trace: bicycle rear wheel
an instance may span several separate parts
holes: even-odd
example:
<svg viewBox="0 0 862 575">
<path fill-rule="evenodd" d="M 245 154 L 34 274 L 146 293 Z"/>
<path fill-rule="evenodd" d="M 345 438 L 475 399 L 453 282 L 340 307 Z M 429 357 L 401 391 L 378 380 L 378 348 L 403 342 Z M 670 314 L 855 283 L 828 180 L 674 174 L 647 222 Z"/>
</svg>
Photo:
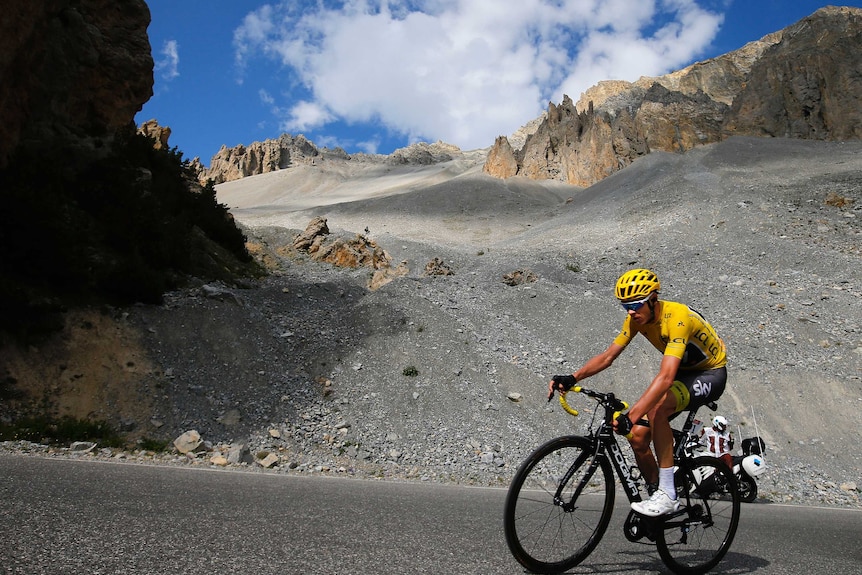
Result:
<svg viewBox="0 0 862 575">
<path fill-rule="evenodd" d="M 514 557 L 530 572 L 559 573 L 576 565 L 589 555 L 601 539 L 608 525 L 613 510 L 614 486 L 611 464 L 603 454 L 599 456 L 596 465 L 592 466 L 597 445 L 586 437 L 568 436 L 552 440 L 538 448 L 521 464 L 510 485 L 504 509 L 504 527 L 507 544 Z"/>
<path fill-rule="evenodd" d="M 659 553 L 664 563 L 677 574 L 691 575 L 705 573 L 719 563 L 729 549 L 737 530 L 740 512 L 740 501 L 735 478 L 729 468 L 719 459 L 712 457 L 699 457 L 694 459 L 684 459 L 680 464 L 675 477 L 680 506 L 679 511 L 662 518 L 657 524 L 656 542 Z"/>
</svg>

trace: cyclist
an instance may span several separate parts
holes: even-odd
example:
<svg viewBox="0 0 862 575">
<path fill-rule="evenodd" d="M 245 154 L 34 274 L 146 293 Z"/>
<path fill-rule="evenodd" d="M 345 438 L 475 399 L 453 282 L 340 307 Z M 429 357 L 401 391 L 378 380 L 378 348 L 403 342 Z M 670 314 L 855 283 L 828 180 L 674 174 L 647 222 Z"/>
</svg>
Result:
<svg viewBox="0 0 862 575">
<path fill-rule="evenodd" d="M 729 430 L 727 420 L 724 416 L 716 415 L 713 419 L 711 428 L 705 428 L 701 431 L 700 444 L 704 446 L 710 454 L 722 460 L 727 464 L 729 468 L 733 469 L 733 462 L 731 451 L 734 445 L 733 433 Z"/>
<path fill-rule="evenodd" d="M 631 269 L 620 276 L 615 287 L 616 296 L 627 314 L 620 332 L 607 349 L 588 360 L 574 374 L 554 376 L 548 386 L 549 400 L 556 391 L 568 391 L 580 380 L 591 376 L 609 367 L 638 333 L 644 335 L 651 344 L 663 354 L 658 373 L 634 405 L 614 422 L 615 431 L 628 437 L 651 496 L 648 500 L 631 504 L 634 511 L 647 516 L 659 516 L 678 509 L 673 474 L 673 437 L 670 420 L 683 410 L 695 408 L 717 399 L 723 393 L 726 382 L 726 347 L 714 329 L 701 315 L 684 304 L 659 299 L 660 283 L 655 273 L 646 269 Z M 649 426 L 632 424 L 642 419 L 649 420 Z M 655 457 L 650 447 L 650 441 L 655 447 Z"/>
</svg>

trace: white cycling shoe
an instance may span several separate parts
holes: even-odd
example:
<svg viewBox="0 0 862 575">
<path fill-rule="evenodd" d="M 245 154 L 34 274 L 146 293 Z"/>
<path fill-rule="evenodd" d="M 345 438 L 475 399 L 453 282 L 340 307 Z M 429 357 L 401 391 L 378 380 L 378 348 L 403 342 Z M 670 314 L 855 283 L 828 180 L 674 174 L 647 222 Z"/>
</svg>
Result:
<svg viewBox="0 0 862 575">
<path fill-rule="evenodd" d="M 655 517 L 667 514 L 679 509 L 679 500 L 673 500 L 662 490 L 658 488 L 648 500 L 632 503 L 631 507 L 635 512 L 648 517 Z"/>
</svg>

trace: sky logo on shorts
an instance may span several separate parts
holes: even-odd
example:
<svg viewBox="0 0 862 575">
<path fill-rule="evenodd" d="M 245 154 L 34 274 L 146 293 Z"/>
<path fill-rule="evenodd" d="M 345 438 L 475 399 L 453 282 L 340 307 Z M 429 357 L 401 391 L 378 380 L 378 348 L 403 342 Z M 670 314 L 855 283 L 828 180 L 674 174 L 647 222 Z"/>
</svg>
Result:
<svg viewBox="0 0 862 575">
<path fill-rule="evenodd" d="M 692 389 L 695 396 L 700 397 L 707 396 L 711 393 L 712 383 L 710 382 L 703 382 L 699 379 L 693 384 Z"/>
</svg>

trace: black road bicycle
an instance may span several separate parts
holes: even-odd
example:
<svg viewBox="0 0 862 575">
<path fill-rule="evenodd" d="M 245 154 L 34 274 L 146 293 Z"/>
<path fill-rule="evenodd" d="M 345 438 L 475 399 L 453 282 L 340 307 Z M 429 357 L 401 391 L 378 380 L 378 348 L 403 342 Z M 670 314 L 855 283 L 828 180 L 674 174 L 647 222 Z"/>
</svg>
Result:
<svg viewBox="0 0 862 575">
<path fill-rule="evenodd" d="M 575 386 L 572 391 L 581 393 L 597 401 L 601 409 L 594 410 L 589 434 L 585 436 L 564 436 L 549 441 L 535 450 L 520 466 L 509 487 L 504 514 L 505 537 L 510 550 L 519 563 L 533 573 L 561 573 L 582 562 L 596 547 L 607 529 L 614 507 L 615 490 L 614 471 L 630 503 L 641 500 L 639 471 L 629 465 L 615 438 L 612 423 L 617 414 L 629 407 L 611 393 L 602 393 Z M 691 435 L 696 410 L 691 410 L 681 430 L 675 430 L 674 464 L 679 509 L 667 515 L 651 518 L 630 511 L 624 525 L 624 534 L 629 541 L 636 542 L 645 539 L 656 544 L 661 560 L 674 572 L 680 574 L 702 574 L 717 565 L 729 549 L 738 526 L 740 503 L 736 480 L 731 470 L 720 459 L 709 456 L 691 456 L 684 448 Z M 566 411 L 575 416 L 579 413 L 568 405 L 564 392 L 559 401 Z M 714 402 L 707 407 L 718 409 Z"/>
</svg>

